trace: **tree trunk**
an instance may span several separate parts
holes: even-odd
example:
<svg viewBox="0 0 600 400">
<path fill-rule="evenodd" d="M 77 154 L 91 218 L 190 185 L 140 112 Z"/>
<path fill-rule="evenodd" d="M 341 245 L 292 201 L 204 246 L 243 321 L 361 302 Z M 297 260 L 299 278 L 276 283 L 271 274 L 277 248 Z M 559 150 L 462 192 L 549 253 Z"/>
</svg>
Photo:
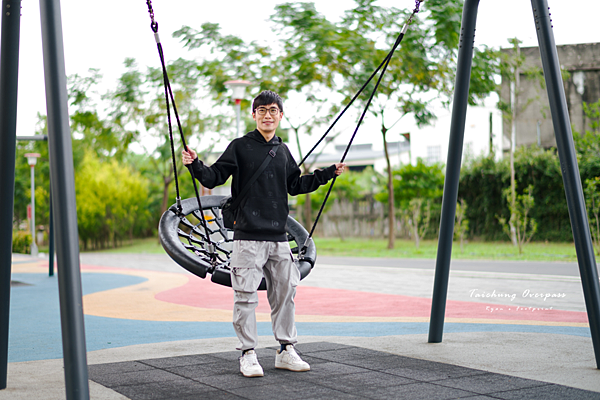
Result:
<svg viewBox="0 0 600 400">
<path fill-rule="evenodd" d="M 161 206 L 161 211 L 160 215 L 162 216 L 167 209 L 169 205 L 168 203 L 169 199 L 169 188 L 170 184 L 173 180 L 173 177 L 170 175 L 166 175 L 168 176 L 163 176 L 163 198 Z"/>
<path fill-rule="evenodd" d="M 382 125 L 383 142 L 388 174 L 388 215 L 389 231 L 388 244 L 387 249 L 394 249 L 395 235 L 395 215 L 394 198 L 393 177 L 393 173 L 389 155 L 386 137 L 387 129 L 386 127 Z"/>
<path fill-rule="evenodd" d="M 514 82 L 512 82 L 511 95 L 512 117 L 511 142 L 510 153 L 511 190 L 511 215 L 509 220 L 509 224 L 512 244 L 515 246 L 519 245 L 517 239 L 515 222 L 512 214 L 516 204 L 516 184 L 514 162 L 514 155 L 516 147 L 516 133 L 518 110 L 518 92 L 520 84 L 520 76 L 519 68 L 515 66 L 514 75 Z M 517 48 L 517 57 L 519 56 L 520 52 L 518 45 Z"/>
<path fill-rule="evenodd" d="M 420 244 L 420 239 L 418 230 L 419 227 L 417 223 L 414 223 L 413 226 L 414 237 L 416 249 L 418 252 Z"/>
<path fill-rule="evenodd" d="M 305 228 L 305 229 L 309 230 L 312 229 L 312 209 L 311 198 L 310 193 L 306 193 L 308 194 L 305 194 L 305 201 L 303 207 L 303 211 L 302 215 Z"/>
</svg>

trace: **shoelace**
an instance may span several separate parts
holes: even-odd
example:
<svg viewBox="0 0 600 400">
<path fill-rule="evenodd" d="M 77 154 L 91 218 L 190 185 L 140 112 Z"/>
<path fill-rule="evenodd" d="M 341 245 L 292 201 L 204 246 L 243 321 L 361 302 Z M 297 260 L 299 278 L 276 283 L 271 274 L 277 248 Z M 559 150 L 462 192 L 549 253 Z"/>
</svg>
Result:
<svg viewBox="0 0 600 400">
<path fill-rule="evenodd" d="M 291 358 L 295 361 L 301 361 L 301 359 L 299 355 L 297 353 L 293 347 L 291 350 L 292 351 L 288 350 L 288 354 L 290 358 Z"/>
<path fill-rule="evenodd" d="M 254 356 L 248 355 L 246 355 L 242 357 L 244 363 L 251 366 L 259 364 L 257 359 L 255 355 Z"/>
</svg>

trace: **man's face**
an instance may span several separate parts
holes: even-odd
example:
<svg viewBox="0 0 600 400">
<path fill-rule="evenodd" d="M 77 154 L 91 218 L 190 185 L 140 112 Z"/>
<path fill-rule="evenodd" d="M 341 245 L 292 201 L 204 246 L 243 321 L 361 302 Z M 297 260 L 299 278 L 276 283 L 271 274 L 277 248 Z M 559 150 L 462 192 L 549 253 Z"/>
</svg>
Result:
<svg viewBox="0 0 600 400">
<path fill-rule="evenodd" d="M 281 111 L 276 103 L 272 103 L 272 104 L 264 106 L 258 106 L 254 111 L 252 115 L 257 124 L 257 128 L 263 135 L 265 134 L 269 135 L 274 134 L 283 116 L 283 112 Z"/>
</svg>

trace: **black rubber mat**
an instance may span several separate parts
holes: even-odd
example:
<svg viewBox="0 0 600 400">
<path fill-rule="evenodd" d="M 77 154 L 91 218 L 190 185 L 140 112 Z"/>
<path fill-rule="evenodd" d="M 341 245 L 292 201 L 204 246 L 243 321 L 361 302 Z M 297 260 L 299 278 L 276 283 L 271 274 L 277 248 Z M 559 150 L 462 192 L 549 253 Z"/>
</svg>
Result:
<svg viewBox="0 0 600 400">
<path fill-rule="evenodd" d="M 308 400 L 315 399 L 422 399 L 426 400 L 461 399 L 477 400 L 490 399 L 506 399 L 575 400 L 600 399 L 600 393 L 543 382 L 441 363 L 422 360 L 368 349 L 325 342 L 296 345 L 300 356 L 311 365 L 311 372 L 293 372 L 275 369 L 274 364 L 276 348 L 257 349 L 258 357 L 266 376 L 258 378 L 244 378 L 239 371 L 239 351 L 152 359 L 89 366 L 90 379 L 133 400 L 152 399 L 212 399 Z"/>
</svg>

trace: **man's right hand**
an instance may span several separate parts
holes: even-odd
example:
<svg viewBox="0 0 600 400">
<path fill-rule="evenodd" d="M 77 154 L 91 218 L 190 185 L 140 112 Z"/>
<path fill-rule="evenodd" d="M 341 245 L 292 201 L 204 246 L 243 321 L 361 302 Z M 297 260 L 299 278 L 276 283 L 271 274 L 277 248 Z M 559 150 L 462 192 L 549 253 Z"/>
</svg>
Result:
<svg viewBox="0 0 600 400">
<path fill-rule="evenodd" d="M 188 151 L 184 150 L 182 152 L 182 161 L 184 165 L 187 165 L 192 164 L 193 160 L 197 158 L 197 153 L 193 150 L 188 147 L 187 150 Z"/>
</svg>

